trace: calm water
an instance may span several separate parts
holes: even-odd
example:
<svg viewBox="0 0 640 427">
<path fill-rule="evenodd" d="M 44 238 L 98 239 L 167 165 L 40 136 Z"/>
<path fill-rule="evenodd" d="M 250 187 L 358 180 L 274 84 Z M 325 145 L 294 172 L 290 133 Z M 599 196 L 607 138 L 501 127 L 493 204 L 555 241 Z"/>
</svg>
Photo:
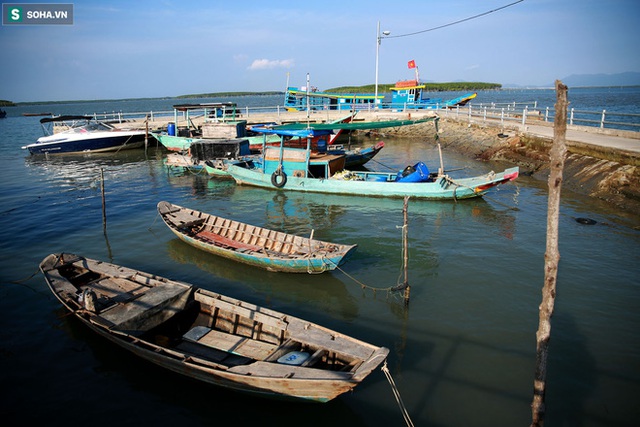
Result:
<svg viewBox="0 0 640 427">
<path fill-rule="evenodd" d="M 30 156 L 19 148 L 41 136 L 37 117 L 16 117 L 15 112 L 27 109 L 79 114 L 113 110 L 132 111 L 170 109 L 176 100 L 97 103 L 7 109 L 12 117 L 0 121 L 3 166 L 0 170 L 0 239 L 2 282 L 0 301 L 0 380 L 3 390 L 0 413 L 6 425 L 43 424 L 66 425 L 72 416 L 94 425 L 219 425 L 222 411 L 228 411 L 239 425 L 376 426 L 405 426 L 387 378 L 378 370 L 352 392 L 324 405 L 282 403 L 249 397 L 184 379 L 143 362 L 94 335 L 66 314 L 49 292 L 36 266 L 50 252 L 69 251 L 166 276 L 305 318 L 390 349 L 388 366 L 415 426 L 524 426 L 530 422 L 537 323 L 543 276 L 546 224 L 546 183 L 524 177 L 489 194 L 484 200 L 440 203 L 411 201 L 409 205 L 409 282 L 412 286 L 410 306 L 406 310 L 399 295 L 385 291 L 402 280 L 402 201 L 302 194 L 256 189 L 194 175 L 172 175 L 162 166 L 163 151 L 153 148 L 114 155 L 70 156 L 47 159 Z M 548 371 L 547 426 L 632 426 L 640 415 L 637 405 L 640 394 L 640 282 L 640 215 L 619 211 L 593 200 L 563 190 L 560 224 L 560 267 Z M 339 271 L 314 276 L 268 273 L 205 254 L 178 241 L 156 215 L 156 204 L 160 199 L 260 225 L 334 241 L 359 244 L 356 254 Z M 375 160 L 398 170 L 420 158 L 436 168 L 436 152 L 430 142 L 385 139 L 386 147 Z M 447 167 L 467 167 L 460 175 L 503 169 L 505 164 L 480 163 L 445 152 Z M 107 230 L 103 234 L 100 171 L 104 171 L 107 207 Z M 597 220 L 593 227 L 577 223 L 577 216 Z"/>
</svg>

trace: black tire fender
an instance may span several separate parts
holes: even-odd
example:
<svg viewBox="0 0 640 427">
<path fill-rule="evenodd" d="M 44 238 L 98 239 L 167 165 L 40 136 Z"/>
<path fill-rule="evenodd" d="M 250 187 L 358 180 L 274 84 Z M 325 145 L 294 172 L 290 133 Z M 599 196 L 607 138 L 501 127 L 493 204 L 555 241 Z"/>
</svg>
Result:
<svg viewBox="0 0 640 427">
<path fill-rule="evenodd" d="M 271 177 L 271 181 L 272 185 L 278 188 L 283 188 L 287 181 L 287 177 L 286 174 L 281 170 L 283 169 L 279 168 L 272 173 Z"/>
</svg>

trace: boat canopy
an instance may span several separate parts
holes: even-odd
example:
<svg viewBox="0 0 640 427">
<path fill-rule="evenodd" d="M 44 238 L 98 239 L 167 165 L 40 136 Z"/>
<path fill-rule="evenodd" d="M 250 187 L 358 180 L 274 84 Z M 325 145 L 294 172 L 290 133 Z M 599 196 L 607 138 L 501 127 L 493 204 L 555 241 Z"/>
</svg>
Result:
<svg viewBox="0 0 640 427">
<path fill-rule="evenodd" d="M 303 138 L 307 138 L 319 136 L 333 134 L 333 128 L 329 129 L 317 129 L 313 127 L 306 127 L 307 125 L 303 128 L 282 128 L 282 126 L 272 127 L 252 127 L 252 131 L 260 133 L 268 134 L 272 134 L 282 136 L 287 136 Z"/>
<path fill-rule="evenodd" d="M 237 103 L 226 102 L 219 103 L 210 103 L 188 104 L 181 104 L 173 105 L 173 108 L 179 111 L 193 110 L 198 109 L 219 109 L 223 108 L 228 109 L 234 109 L 237 107 Z"/>
<path fill-rule="evenodd" d="M 40 123 L 59 122 L 64 121 L 85 120 L 93 120 L 94 118 L 90 116 L 82 116 L 66 115 L 62 115 L 64 116 L 53 117 L 49 117 L 40 119 Z"/>
<path fill-rule="evenodd" d="M 332 123 L 312 124 L 308 125 L 304 123 L 294 123 L 277 126 L 272 129 L 281 130 L 292 130 L 313 129 L 314 131 L 325 130 L 357 130 L 376 129 L 417 124 L 439 119 L 438 115 L 421 119 L 413 120 L 392 120 L 372 122 L 359 122 L 337 123 Z"/>
</svg>

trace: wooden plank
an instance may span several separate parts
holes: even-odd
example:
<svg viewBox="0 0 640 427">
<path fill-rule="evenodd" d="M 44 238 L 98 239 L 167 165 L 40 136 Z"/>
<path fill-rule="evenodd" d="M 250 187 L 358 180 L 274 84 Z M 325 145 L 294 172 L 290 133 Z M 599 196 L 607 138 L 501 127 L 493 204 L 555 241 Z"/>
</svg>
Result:
<svg viewBox="0 0 640 427">
<path fill-rule="evenodd" d="M 245 337 L 238 336 L 219 331 L 210 330 L 199 338 L 194 340 L 188 333 L 184 335 L 185 340 L 191 341 L 209 347 L 257 360 L 263 360 L 269 356 L 278 346 L 274 344 L 267 343 Z"/>
<path fill-rule="evenodd" d="M 280 378 L 305 379 L 342 380 L 350 380 L 352 376 L 351 372 L 334 371 L 289 365 L 267 362 L 258 361 L 247 365 L 237 366 L 231 368 L 227 371 L 245 375 L 262 376 Z"/>
<path fill-rule="evenodd" d="M 119 305 L 105 313 L 101 317 L 115 325 L 115 328 L 126 327 L 133 327 L 137 330 L 144 330 L 143 325 L 139 325 L 139 328 L 132 325 L 137 318 L 149 318 L 156 312 L 161 311 L 164 305 L 168 304 L 182 294 L 189 291 L 189 288 L 185 288 L 180 286 L 162 285 L 150 289 L 137 299 Z"/>
<path fill-rule="evenodd" d="M 261 251 L 263 249 L 260 247 L 255 245 L 247 244 L 243 242 L 224 237 L 218 234 L 207 231 L 202 231 L 195 235 L 209 241 L 213 244 L 216 244 L 229 247 L 235 249 L 240 249 L 251 250 L 257 252 Z"/>
<path fill-rule="evenodd" d="M 282 330 L 287 330 L 287 323 L 279 318 L 277 318 L 265 313 L 241 306 L 232 304 L 232 303 L 207 295 L 198 292 L 195 296 L 197 300 L 203 302 L 203 303 L 241 316 L 261 323 L 268 326 Z"/>
<path fill-rule="evenodd" d="M 205 218 L 201 218 L 186 211 L 181 210 L 176 212 L 173 212 L 167 215 L 177 226 L 184 227 L 188 227 L 202 224 L 205 220 Z"/>
</svg>

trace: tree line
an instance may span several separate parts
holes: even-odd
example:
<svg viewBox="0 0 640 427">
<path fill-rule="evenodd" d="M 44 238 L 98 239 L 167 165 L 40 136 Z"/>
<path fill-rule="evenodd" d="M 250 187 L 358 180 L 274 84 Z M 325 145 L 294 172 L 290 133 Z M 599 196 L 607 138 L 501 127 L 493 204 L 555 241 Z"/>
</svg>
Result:
<svg viewBox="0 0 640 427">
<path fill-rule="evenodd" d="M 425 91 L 431 91 L 435 92 L 446 91 L 466 91 L 485 90 L 498 89 L 502 88 L 502 85 L 497 83 L 475 82 L 451 82 L 447 83 L 420 83 L 425 86 Z M 324 92 L 339 93 L 375 93 L 375 87 L 374 83 L 369 85 L 359 86 L 345 86 L 328 89 Z M 395 84 L 378 84 L 378 91 L 380 93 L 391 92 L 391 88 L 395 87 Z"/>
</svg>

